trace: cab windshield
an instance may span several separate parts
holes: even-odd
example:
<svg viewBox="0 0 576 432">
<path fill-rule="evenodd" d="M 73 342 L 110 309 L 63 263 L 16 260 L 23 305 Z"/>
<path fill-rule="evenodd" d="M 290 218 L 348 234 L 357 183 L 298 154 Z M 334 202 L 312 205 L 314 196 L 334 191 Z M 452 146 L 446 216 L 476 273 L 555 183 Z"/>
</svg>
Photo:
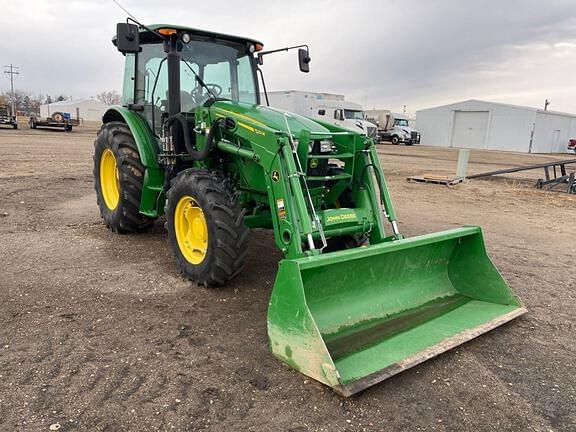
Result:
<svg viewBox="0 0 576 432">
<path fill-rule="evenodd" d="M 395 126 L 399 126 L 408 127 L 409 125 L 408 120 L 404 119 L 395 119 L 395 123 L 394 121 Z"/>
<path fill-rule="evenodd" d="M 189 112 L 205 102 L 208 98 L 215 97 L 254 104 L 258 102 L 252 63 L 253 59 L 246 46 L 242 44 L 225 44 L 194 40 L 182 47 L 180 65 L 181 108 L 182 112 Z M 142 45 L 142 51 L 137 55 L 136 103 L 143 104 L 145 111 L 154 111 L 154 123 L 159 123 L 162 113 L 168 111 L 168 74 L 166 56 L 162 44 L 156 43 Z M 200 84 L 200 80 L 204 81 L 205 87 Z M 153 115 L 146 115 L 151 121 Z"/>
<path fill-rule="evenodd" d="M 357 120 L 363 120 L 365 116 L 363 111 L 351 110 L 344 110 L 344 116 L 346 119 Z"/>
</svg>

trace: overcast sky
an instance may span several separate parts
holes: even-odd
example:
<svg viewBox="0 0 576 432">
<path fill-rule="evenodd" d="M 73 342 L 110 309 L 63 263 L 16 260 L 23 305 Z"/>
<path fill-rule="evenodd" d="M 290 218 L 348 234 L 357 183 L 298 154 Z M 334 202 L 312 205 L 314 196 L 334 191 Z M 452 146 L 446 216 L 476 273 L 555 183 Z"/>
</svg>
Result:
<svg viewBox="0 0 576 432">
<path fill-rule="evenodd" d="M 310 44 L 312 61 L 310 75 L 298 72 L 296 53 L 280 53 L 266 58 L 264 69 L 269 90 L 290 89 L 340 93 L 368 108 L 390 108 L 399 112 L 405 104 L 410 113 L 422 108 L 472 98 L 541 107 L 547 97 L 551 101 L 550 110 L 576 112 L 576 0 L 530 0 L 435 0 L 329 1 L 325 0 L 257 1 L 184 1 L 120 0 L 132 13 L 144 23 L 173 23 L 252 37 L 263 41 L 266 49 L 304 43 Z M 12 63 L 20 67 L 16 88 L 37 93 L 64 94 L 78 98 L 121 87 L 123 59 L 110 42 L 116 24 L 127 16 L 110 0 L 0 0 L 0 26 L 3 35 L 0 41 L 0 65 Z M 2 76 L 0 80 L 0 91 L 9 89 L 9 80 Z"/>
</svg>

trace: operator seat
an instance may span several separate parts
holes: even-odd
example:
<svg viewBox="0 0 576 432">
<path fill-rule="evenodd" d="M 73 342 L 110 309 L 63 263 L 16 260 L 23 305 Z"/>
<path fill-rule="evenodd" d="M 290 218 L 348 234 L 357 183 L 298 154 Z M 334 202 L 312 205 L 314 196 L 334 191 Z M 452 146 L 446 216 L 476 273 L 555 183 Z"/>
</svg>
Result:
<svg viewBox="0 0 576 432">
<path fill-rule="evenodd" d="M 185 91 L 181 91 L 180 93 L 181 103 L 181 112 L 188 112 L 195 108 L 197 105 L 194 99 L 191 94 Z"/>
<path fill-rule="evenodd" d="M 186 91 L 181 90 L 180 92 L 181 112 L 188 112 L 192 110 L 198 105 L 195 101 L 192 95 Z M 167 107 L 168 99 L 169 98 L 168 91 L 166 91 L 166 98 L 164 102 L 166 107 Z"/>
</svg>

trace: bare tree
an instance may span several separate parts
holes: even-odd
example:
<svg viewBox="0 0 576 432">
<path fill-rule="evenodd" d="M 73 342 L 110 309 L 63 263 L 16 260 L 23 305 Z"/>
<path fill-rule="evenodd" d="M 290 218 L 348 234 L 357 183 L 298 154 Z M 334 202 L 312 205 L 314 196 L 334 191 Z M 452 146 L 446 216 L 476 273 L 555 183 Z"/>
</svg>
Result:
<svg viewBox="0 0 576 432">
<path fill-rule="evenodd" d="M 6 92 L 2 95 L 7 104 L 14 106 L 16 112 L 25 111 L 26 109 L 25 99 L 28 94 L 25 92 L 20 90 L 16 90 L 13 94 L 10 92 Z"/>
<path fill-rule="evenodd" d="M 30 115 L 39 115 L 40 113 L 40 107 L 44 102 L 44 97 L 41 95 L 31 95 L 30 98 L 30 111 L 31 109 Z"/>
<path fill-rule="evenodd" d="M 10 92 L 0 93 L 0 104 L 11 104 L 14 98 L 14 104 L 16 111 L 22 115 L 26 115 L 26 116 L 39 114 L 40 107 L 45 101 L 44 95 L 35 95 L 32 93 L 19 90 L 15 90 L 13 98 Z M 48 96 L 46 103 L 52 103 L 52 99 Z"/>
<path fill-rule="evenodd" d="M 97 99 L 107 105 L 116 105 L 120 103 L 121 98 L 118 92 L 114 90 L 110 91 L 104 91 L 97 95 Z"/>
</svg>

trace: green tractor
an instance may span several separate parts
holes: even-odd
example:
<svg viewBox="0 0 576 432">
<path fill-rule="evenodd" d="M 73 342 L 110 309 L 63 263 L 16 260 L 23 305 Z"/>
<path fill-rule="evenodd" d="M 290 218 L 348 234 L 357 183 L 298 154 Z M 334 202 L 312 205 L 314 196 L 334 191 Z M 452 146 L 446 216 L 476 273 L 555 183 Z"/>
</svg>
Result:
<svg viewBox="0 0 576 432">
<path fill-rule="evenodd" d="M 250 228 L 272 228 L 276 245 L 283 253 L 268 309 L 268 333 L 271 352 L 292 367 L 348 396 L 520 316 L 525 310 L 486 254 L 480 227 L 469 227 L 404 239 L 400 232 L 373 140 L 357 133 L 261 104 L 259 81 L 266 95 L 261 66 L 267 53 L 297 48 L 300 70 L 308 73 L 310 58 L 307 46 L 268 51 L 256 40 L 173 25 L 145 25 L 128 23 L 118 24 L 114 45 L 126 56 L 122 106 L 111 107 L 102 118 L 104 123 L 95 142 L 94 171 L 97 201 L 106 226 L 120 234 L 144 231 L 165 214 L 170 243 L 180 270 L 191 280 L 210 288 L 225 285 L 244 269 Z"/>
</svg>

